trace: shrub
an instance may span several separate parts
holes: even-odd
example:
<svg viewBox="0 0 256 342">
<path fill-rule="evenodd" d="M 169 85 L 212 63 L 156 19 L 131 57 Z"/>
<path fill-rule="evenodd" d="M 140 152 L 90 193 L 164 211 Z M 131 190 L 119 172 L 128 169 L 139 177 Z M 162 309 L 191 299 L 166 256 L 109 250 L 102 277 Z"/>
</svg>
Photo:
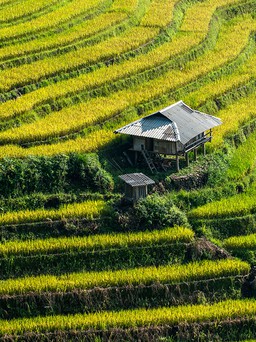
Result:
<svg viewBox="0 0 256 342">
<path fill-rule="evenodd" d="M 143 226 L 149 228 L 157 228 L 178 225 L 187 225 L 188 223 L 187 219 L 184 213 L 177 208 L 173 203 L 172 199 L 168 196 L 160 196 L 157 192 L 145 198 L 140 200 L 139 200 L 134 209 L 134 216 L 136 219 L 136 225 Z"/>
<path fill-rule="evenodd" d="M 220 185 L 225 184 L 227 177 L 227 172 L 229 165 L 229 155 L 224 155 L 223 153 L 219 152 L 215 153 L 214 157 L 209 165 L 208 170 L 208 178 L 207 185 L 210 187 L 214 187 Z"/>
<path fill-rule="evenodd" d="M 113 189 L 113 182 L 112 178 L 102 167 L 96 154 L 84 155 L 78 155 L 74 154 L 70 155 L 62 154 L 50 157 L 42 156 L 38 157 L 34 156 L 30 156 L 24 159 L 5 158 L 0 161 L 0 195 L 5 196 L 18 196 L 35 192 L 52 193 L 59 193 L 78 185 L 78 186 L 88 190 L 106 192 Z"/>
<path fill-rule="evenodd" d="M 79 185 L 79 187 L 83 187 L 87 189 L 91 189 L 91 190 L 104 192 L 113 190 L 114 184 L 113 180 L 110 174 L 105 171 L 102 167 L 98 158 L 96 154 L 90 153 L 92 154 L 71 154 L 69 161 L 69 176 L 70 182 Z"/>
</svg>

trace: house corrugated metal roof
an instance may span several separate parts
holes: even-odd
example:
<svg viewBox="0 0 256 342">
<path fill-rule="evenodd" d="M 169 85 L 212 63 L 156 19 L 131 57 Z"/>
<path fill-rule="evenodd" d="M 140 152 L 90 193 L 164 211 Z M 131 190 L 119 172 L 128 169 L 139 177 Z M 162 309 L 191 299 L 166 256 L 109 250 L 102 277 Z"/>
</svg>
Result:
<svg viewBox="0 0 256 342">
<path fill-rule="evenodd" d="M 128 174 L 120 175 L 119 178 L 121 179 L 126 183 L 132 186 L 133 187 L 139 186 L 152 185 L 156 182 L 144 174 L 142 173 L 130 173 L 132 174 Z"/>
<path fill-rule="evenodd" d="M 177 129 L 174 122 L 171 123 L 169 119 L 165 116 L 155 114 L 157 115 L 152 115 L 141 119 L 134 122 L 116 131 L 116 132 L 121 133 L 138 136 L 158 139 L 163 140 L 176 141 L 178 134 Z"/>
<path fill-rule="evenodd" d="M 119 133 L 137 136 L 159 139 L 160 140 L 174 141 L 175 142 L 179 141 L 183 144 L 185 144 L 198 135 L 212 128 L 221 124 L 221 120 L 218 118 L 192 109 L 182 101 L 180 101 L 168 107 L 167 107 L 160 111 L 152 114 L 127 125 L 115 131 L 115 133 Z"/>
</svg>

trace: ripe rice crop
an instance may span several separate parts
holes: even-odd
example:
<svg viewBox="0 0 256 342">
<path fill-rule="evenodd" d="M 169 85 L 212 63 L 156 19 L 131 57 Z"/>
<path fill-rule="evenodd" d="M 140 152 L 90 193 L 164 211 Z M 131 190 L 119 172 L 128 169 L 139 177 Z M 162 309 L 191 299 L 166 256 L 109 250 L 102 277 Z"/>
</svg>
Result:
<svg viewBox="0 0 256 342">
<path fill-rule="evenodd" d="M 241 236 L 237 236 L 231 237 L 223 241 L 223 247 L 229 250 L 255 250 L 256 248 L 256 234 L 249 234 L 251 235 Z"/>
<path fill-rule="evenodd" d="M 36 105 L 46 101 L 53 100 L 58 97 L 63 96 L 99 86 L 139 72 L 158 65 L 179 53 L 184 51 L 184 45 L 186 50 L 200 41 L 202 37 L 196 33 L 192 36 L 182 36 L 169 43 L 164 44 L 145 55 L 141 55 L 125 62 L 115 65 L 110 68 L 104 67 L 91 73 L 79 76 L 78 78 L 65 80 L 56 84 L 53 84 L 43 88 L 38 89 L 19 98 L 0 104 L 0 117 L 7 119 L 18 115 L 23 112 L 31 110 Z"/>
<path fill-rule="evenodd" d="M 151 26 L 158 27 L 162 28 L 166 26 L 171 22 L 173 9 L 175 4 L 177 3 L 177 0 L 153 0 L 150 9 L 146 14 L 142 20 L 140 25 L 147 26 Z M 158 19 L 161 18 L 161 20 Z"/>
<path fill-rule="evenodd" d="M 59 209 L 54 209 L 48 210 L 40 209 L 32 211 L 33 210 L 26 210 L 15 212 L 8 212 L 0 215 L 0 225 L 11 224 L 15 224 L 19 223 L 40 221 L 51 220 L 60 220 L 66 218 L 91 218 L 99 216 L 105 209 L 106 205 L 103 201 L 97 200 L 99 201 L 89 201 L 81 203 L 69 204 L 64 206 Z"/>
<path fill-rule="evenodd" d="M 256 189 L 254 188 L 248 193 L 238 194 L 234 196 L 221 199 L 221 200 L 208 203 L 189 212 L 189 217 L 194 218 L 208 218 L 225 217 L 240 216 L 244 216 L 248 214 L 256 212 Z"/>
<path fill-rule="evenodd" d="M 1 21 L 0 19 L 0 24 L 5 23 L 5 24 L 11 21 L 20 17 L 28 15 L 36 12 L 48 7 L 52 4 L 58 3 L 57 0 L 39 0 L 35 1 L 31 0 L 26 0 L 28 1 L 17 3 L 15 6 L 15 11 L 7 7 L 0 10 L 0 15 Z"/>
<path fill-rule="evenodd" d="M 187 50 L 198 44 L 207 34 L 210 18 L 209 16 L 207 23 L 205 32 L 198 33 L 199 27 L 193 32 L 182 30 L 182 34 L 177 36 L 171 41 L 153 50 L 147 54 L 134 58 L 130 61 L 126 61 L 120 65 L 115 65 L 110 68 L 105 68 L 81 77 L 62 82 L 36 91 L 26 95 L 14 101 L 11 101 L 1 105 L 0 115 L 6 118 L 14 116 L 30 109 L 37 103 L 44 100 L 49 97 L 52 98 L 63 95 L 72 89 L 73 93 L 91 86 L 99 86 L 104 83 L 110 82 L 118 78 L 129 76 L 135 72 L 139 72 L 142 70 L 156 66 L 166 61 L 177 54 Z M 211 1 L 208 8 L 211 13 L 216 9 L 217 4 L 213 1 Z M 200 10 L 200 3 L 193 6 L 198 9 L 196 12 L 198 17 Z M 183 23 L 186 27 L 186 22 L 190 19 L 185 15 Z M 104 51 L 104 44 L 99 44 Z"/>
<path fill-rule="evenodd" d="M 117 92 L 110 96 L 94 99 L 87 103 L 82 104 L 64 109 L 58 112 L 53 112 L 39 122 L 21 126 L 20 128 L 8 130 L 4 132 L 0 133 L 0 141 L 3 143 L 42 140 L 48 137 L 54 137 L 74 132 L 90 124 L 95 124 L 100 120 L 109 118 L 119 112 L 124 110 L 129 106 L 138 104 L 154 96 L 160 96 L 171 87 L 175 88 L 182 83 L 191 81 L 203 74 L 209 72 L 212 68 L 220 66 L 241 52 L 248 40 L 249 34 L 255 25 L 249 15 L 247 20 L 238 21 L 234 26 L 228 25 L 222 34 L 219 34 L 219 40 L 214 50 L 207 53 L 195 61 L 189 62 L 182 71 L 178 70 L 173 70 L 161 77 L 148 82 L 132 89 Z M 227 44 L 235 40 L 237 44 L 231 44 L 227 49 Z M 104 106 L 107 100 L 108 106 Z M 62 121 L 65 116 L 65 122 Z"/>
<path fill-rule="evenodd" d="M 242 178 L 252 170 L 256 165 L 256 130 L 255 132 L 251 134 L 243 144 L 238 147 L 234 153 L 230 162 L 230 166 L 228 170 L 228 174 L 229 178 L 233 179 L 237 179 Z"/>
<path fill-rule="evenodd" d="M 51 27 L 57 26 L 61 23 L 78 15 L 95 8 L 101 4 L 103 0 L 90 0 L 86 1 L 80 0 L 72 0 L 71 2 L 67 2 L 65 6 L 58 8 L 54 11 L 30 21 L 13 26 L 0 29 L 0 41 L 12 38 L 17 38 L 23 36 L 23 35 L 34 34 L 43 30 L 49 29 Z"/>
<path fill-rule="evenodd" d="M 190 263 L 184 265 L 158 266 L 142 267 L 133 269 L 112 271 L 72 273 L 59 276 L 43 275 L 32 277 L 28 277 L 4 280 L 0 281 L 0 295 L 22 294 L 30 292 L 62 291 L 64 292 L 76 289 L 90 289 L 96 287 L 111 287 L 143 284 L 148 285 L 157 282 L 168 284 L 172 284 L 184 282 L 197 281 L 207 279 L 244 275 L 248 274 L 250 267 L 248 263 L 238 260 L 226 259 L 215 261 L 206 261 Z"/>
<path fill-rule="evenodd" d="M 251 75 L 248 73 L 243 73 L 241 67 L 237 68 L 231 75 L 223 75 L 219 78 L 210 82 L 205 85 L 202 85 L 199 89 L 186 94 L 184 98 L 184 102 L 190 103 L 192 108 L 198 108 L 202 104 L 204 104 L 208 100 L 220 96 L 226 92 L 233 89 L 238 88 L 239 86 L 243 87 L 251 78 Z M 247 64 L 251 64 L 251 59 L 250 59 L 244 63 Z M 225 119 L 223 116 L 224 123 L 225 125 Z M 251 58 L 254 59 L 254 57 Z M 225 109 L 228 110 L 228 108 Z M 214 136 L 215 139 L 215 133 Z"/>
<path fill-rule="evenodd" d="M 139 1 L 137 0 L 118 0 L 120 1 L 115 1 L 112 7 L 112 10 L 115 11 L 120 12 L 118 11 L 123 11 L 129 14 L 131 14 L 134 10 L 137 6 L 138 8 Z"/>
<path fill-rule="evenodd" d="M 29 148 L 23 148 L 17 145 L 8 145 L 0 146 L 0 159 L 7 156 L 18 157 L 25 157 L 29 155 L 41 155 L 50 156 L 61 153 L 82 152 L 87 152 L 96 151 L 103 147 L 113 139 L 113 130 L 102 129 L 87 135 L 87 137 L 85 138 L 78 137 L 77 139 L 73 140 L 69 140 L 64 142 L 60 142 L 56 144 L 46 145 L 40 145 L 35 147 Z"/>
<path fill-rule="evenodd" d="M 256 116 L 255 108 L 256 102 L 256 98 L 255 94 L 252 94 L 232 104 L 225 109 L 218 111 L 218 115 L 222 120 L 225 119 L 225 124 L 218 127 L 216 127 L 213 141 L 212 142 L 212 147 L 216 148 L 220 147 L 223 143 L 225 135 L 235 133 L 239 127 L 241 123 L 245 122 L 245 120 Z M 238 114 L 239 111 L 239 116 Z"/>
<path fill-rule="evenodd" d="M 53 48 L 60 50 L 58 54 L 66 52 L 61 50 L 61 47 L 67 48 L 67 51 L 74 50 L 92 43 L 87 40 L 100 42 L 99 35 L 96 33 L 105 31 L 105 35 L 112 30 L 116 24 L 123 25 L 123 29 L 121 31 L 135 25 L 140 20 L 148 6 L 148 0 L 144 0 L 127 2 L 121 2 L 117 0 L 112 1 L 108 0 L 98 8 L 98 15 L 96 16 L 96 12 L 86 21 L 79 18 L 75 20 L 75 24 L 71 22 L 69 26 L 71 26 L 68 30 L 64 29 L 60 32 L 53 31 L 46 35 L 38 36 L 36 40 L 22 41 L 16 40 L 15 44 L 3 46 L 0 50 L 0 60 L 8 60 L 12 58 L 21 56 L 25 54 L 28 56 L 28 61 L 32 62 L 32 60 L 36 61 L 40 57 L 42 58 L 41 52 L 44 51 L 43 57 L 54 54 Z M 18 65 L 26 63 L 26 58 L 23 63 L 18 63 Z M 9 68 L 12 66 L 12 59 L 10 62 Z M 21 61 L 16 59 L 14 62 Z"/>
<path fill-rule="evenodd" d="M 42 317 L 38 317 L 26 319 L 5 320 L 1 320 L 0 331 L 0 335 L 11 334 L 22 334 L 29 331 L 42 332 L 46 331 L 88 329 L 100 329 L 105 330 L 111 328 L 123 327 L 121 328 L 137 327 L 144 326 L 142 327 L 169 325 L 176 325 L 183 322 L 184 323 L 218 321 L 245 317 L 250 318 L 254 318 L 256 314 L 256 300 L 229 300 L 220 302 L 213 304 L 188 305 L 175 307 L 151 309 L 124 310 L 117 312 L 107 312 L 91 314 L 78 314 L 73 316 L 69 315 L 67 316 L 61 315 Z"/>
<path fill-rule="evenodd" d="M 53 100 L 57 97 L 63 96 L 66 94 L 72 94 L 102 85 L 120 78 L 129 76 L 136 72 L 140 72 L 148 68 L 153 67 L 184 50 L 183 45 L 189 46 L 193 46 L 196 41 L 200 42 L 200 37 L 195 34 L 193 40 L 191 36 L 180 37 L 182 38 L 177 39 L 177 48 L 176 50 L 175 42 L 163 44 L 160 48 L 157 48 L 145 55 L 141 55 L 129 61 L 115 65 L 112 68 L 104 67 L 89 74 L 79 76 L 78 78 L 66 80 L 37 90 L 16 99 L 0 104 L 0 116 L 5 119 L 15 117 L 21 113 L 31 110 L 36 105 L 46 101 Z"/>
<path fill-rule="evenodd" d="M 84 39 L 96 33 L 109 28 L 110 26 L 115 25 L 120 22 L 127 18 L 127 14 L 122 12 L 112 12 L 110 11 L 90 20 L 84 21 L 80 24 L 70 29 L 67 33 L 66 31 L 62 32 L 57 35 L 52 35 L 48 37 L 42 37 L 35 40 L 30 41 L 18 44 L 12 45 L 7 46 L 0 49 L 0 60 L 7 60 L 18 56 L 25 55 L 42 51 L 42 50 L 46 50 L 67 45 L 77 41 L 81 39 Z"/>
<path fill-rule="evenodd" d="M 0 0 L 0 5 L 2 6 L 9 5 L 16 2 L 18 0 Z"/>
<path fill-rule="evenodd" d="M 11 241 L 0 244 L 0 256 L 15 255 L 30 255 L 39 253 L 42 254 L 57 253 L 62 252 L 87 250 L 102 250 L 112 248 L 119 248 L 157 244 L 174 243 L 187 243 L 192 241 L 194 237 L 194 232 L 188 228 L 178 227 L 177 227 L 149 232 L 125 233 L 102 235 L 83 237 L 69 237 L 71 238 L 64 237 L 45 239 L 41 239 L 22 241 Z"/>
<path fill-rule="evenodd" d="M 113 57 L 118 54 L 134 49 L 150 40 L 158 33 L 158 29 L 154 28 L 139 27 L 135 27 L 129 30 L 128 30 L 119 36 L 109 39 L 96 45 L 94 45 L 93 50 L 90 46 L 79 49 L 79 50 L 70 52 L 66 54 L 49 58 L 51 59 L 40 60 L 31 64 L 27 64 L 2 71 L 0 74 L 0 80 L 5 83 L 0 85 L 0 91 L 7 91 L 13 87 L 18 86 L 35 81 L 38 79 L 43 78 L 52 74 L 56 75 L 58 72 L 76 68 L 105 59 Z"/>
</svg>

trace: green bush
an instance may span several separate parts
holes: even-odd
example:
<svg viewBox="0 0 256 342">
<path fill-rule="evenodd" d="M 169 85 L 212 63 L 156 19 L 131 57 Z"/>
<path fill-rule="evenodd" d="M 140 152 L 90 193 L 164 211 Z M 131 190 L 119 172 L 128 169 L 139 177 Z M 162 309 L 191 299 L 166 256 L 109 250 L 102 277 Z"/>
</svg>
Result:
<svg viewBox="0 0 256 342">
<path fill-rule="evenodd" d="M 228 154 L 225 154 L 219 151 L 218 153 L 215 153 L 214 157 L 211 161 L 208 167 L 208 177 L 207 186 L 212 187 L 219 186 L 224 185 L 227 179 L 227 171 L 229 167 L 230 157 Z"/>
<path fill-rule="evenodd" d="M 174 205 L 172 199 L 168 196 L 160 196 L 157 192 L 145 198 L 140 200 L 139 200 L 134 209 L 134 217 L 136 220 L 136 224 L 141 227 L 152 228 L 158 228 L 177 225 L 183 226 L 188 224 L 188 222 L 185 214 Z"/>
<path fill-rule="evenodd" d="M 72 184 L 76 184 L 86 189 L 90 189 L 96 191 L 105 192 L 113 190 L 114 184 L 113 180 L 110 174 L 105 171 L 102 167 L 98 158 L 96 154 L 90 153 L 92 154 L 71 154 L 69 160 L 69 173 L 68 178 Z"/>
<path fill-rule="evenodd" d="M 113 189 L 113 182 L 112 178 L 102 167 L 96 154 L 82 155 L 73 154 L 69 155 L 62 154 L 51 157 L 41 156 L 39 157 L 33 156 L 23 159 L 9 158 L 5 158 L 0 161 L 0 193 L 3 197 L 20 196 L 37 192 L 48 193 L 56 193 L 68 191 L 70 188 L 77 187 L 88 190 L 103 192 L 104 193 Z"/>
</svg>

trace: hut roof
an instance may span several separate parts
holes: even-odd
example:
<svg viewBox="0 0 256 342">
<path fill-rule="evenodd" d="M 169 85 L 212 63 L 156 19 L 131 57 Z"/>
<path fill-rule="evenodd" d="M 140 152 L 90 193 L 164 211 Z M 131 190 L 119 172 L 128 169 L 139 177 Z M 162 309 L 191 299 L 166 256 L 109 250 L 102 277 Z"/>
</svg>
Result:
<svg viewBox="0 0 256 342">
<path fill-rule="evenodd" d="M 154 180 L 153 180 L 142 173 L 132 173 L 128 174 L 120 175 L 119 178 L 120 178 L 127 184 L 128 184 L 133 187 L 140 186 L 151 185 L 155 184 Z"/>
<path fill-rule="evenodd" d="M 222 123 L 220 119 L 214 116 L 209 115 L 192 109 L 182 101 L 179 102 L 131 123 L 115 131 L 115 133 L 119 133 L 131 135 L 158 139 L 176 142 L 180 141 L 183 144 L 185 144 L 198 135 Z"/>
</svg>

